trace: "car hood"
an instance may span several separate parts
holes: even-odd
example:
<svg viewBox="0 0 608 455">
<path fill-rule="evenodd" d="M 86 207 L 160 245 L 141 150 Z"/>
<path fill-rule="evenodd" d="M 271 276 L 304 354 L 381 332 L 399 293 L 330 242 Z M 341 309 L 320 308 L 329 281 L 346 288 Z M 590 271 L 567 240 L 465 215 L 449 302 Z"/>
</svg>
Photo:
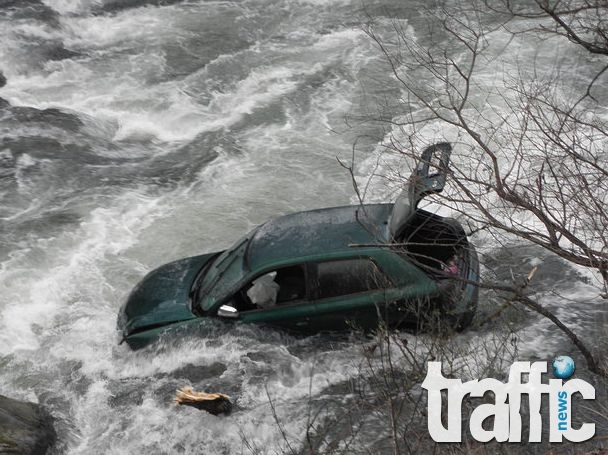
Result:
<svg viewBox="0 0 608 455">
<path fill-rule="evenodd" d="M 189 308 L 189 292 L 198 273 L 217 253 L 212 253 L 183 259 L 166 264 L 154 270 L 144 277 L 131 293 L 120 311 L 118 319 L 118 327 L 125 337 L 134 332 L 160 327 L 173 323 L 196 318 Z"/>
</svg>

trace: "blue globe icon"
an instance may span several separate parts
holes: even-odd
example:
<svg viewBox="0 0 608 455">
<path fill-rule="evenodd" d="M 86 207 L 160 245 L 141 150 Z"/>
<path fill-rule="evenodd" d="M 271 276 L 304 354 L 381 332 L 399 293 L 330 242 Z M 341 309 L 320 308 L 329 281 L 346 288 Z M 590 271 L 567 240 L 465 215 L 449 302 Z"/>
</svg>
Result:
<svg viewBox="0 0 608 455">
<path fill-rule="evenodd" d="M 559 356 L 553 360 L 552 367 L 554 376 L 560 379 L 568 379 L 574 374 L 575 370 L 575 364 L 572 358 L 568 356 Z"/>
</svg>

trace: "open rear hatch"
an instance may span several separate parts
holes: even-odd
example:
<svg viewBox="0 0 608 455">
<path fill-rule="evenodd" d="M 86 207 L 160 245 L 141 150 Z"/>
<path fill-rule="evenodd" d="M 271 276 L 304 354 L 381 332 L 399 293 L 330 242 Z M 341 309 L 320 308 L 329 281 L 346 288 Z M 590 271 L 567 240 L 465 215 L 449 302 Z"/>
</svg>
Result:
<svg viewBox="0 0 608 455">
<path fill-rule="evenodd" d="M 433 274 L 443 271 L 452 258 L 462 258 L 468 246 L 466 235 L 462 227 L 456 220 L 440 216 L 418 208 L 420 201 L 428 195 L 442 192 L 446 183 L 452 146 L 448 143 L 439 143 L 428 147 L 422 152 L 420 161 L 411 175 L 406 188 L 399 196 L 394 205 L 389 224 L 390 235 L 392 242 L 397 244 L 415 263 L 428 273 Z"/>
<path fill-rule="evenodd" d="M 397 199 L 394 205 L 389 222 L 390 237 L 393 242 L 402 243 L 404 231 L 408 228 L 417 212 L 419 202 L 427 195 L 443 191 L 446 182 L 452 148 L 449 143 L 438 143 L 428 147 L 422 152 L 421 159 L 408 181 L 407 186 Z"/>
<path fill-rule="evenodd" d="M 449 143 L 438 143 L 426 148 L 422 153 L 420 161 L 410 177 L 407 186 L 395 202 L 389 221 L 390 240 L 401 253 L 436 281 L 441 291 L 442 307 L 451 318 L 455 328 L 461 330 L 471 323 L 477 305 L 478 289 L 475 284 L 479 279 L 479 266 L 475 249 L 468 241 L 465 231 L 459 222 L 453 218 L 445 217 L 418 208 L 420 201 L 428 195 L 442 192 L 446 183 L 452 148 Z"/>
</svg>

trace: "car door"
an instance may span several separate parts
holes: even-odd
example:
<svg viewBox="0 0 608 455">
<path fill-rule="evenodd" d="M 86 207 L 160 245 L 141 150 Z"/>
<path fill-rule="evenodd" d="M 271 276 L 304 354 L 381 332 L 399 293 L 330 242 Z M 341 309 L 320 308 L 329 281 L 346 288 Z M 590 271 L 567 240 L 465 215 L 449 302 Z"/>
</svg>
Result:
<svg viewBox="0 0 608 455">
<path fill-rule="evenodd" d="M 378 324 L 379 310 L 388 302 L 399 298 L 399 291 L 395 289 L 390 279 L 370 257 L 352 257 L 318 262 L 311 264 L 312 288 L 316 303 L 315 312 L 311 319 L 310 325 L 316 330 L 340 330 L 351 328 L 365 330 L 375 328 Z"/>
<path fill-rule="evenodd" d="M 239 309 L 240 319 L 244 322 L 259 323 L 266 324 L 293 331 L 309 331 L 311 318 L 315 312 L 315 302 L 311 299 L 311 295 L 306 264 L 297 264 L 266 271 L 261 275 L 257 276 L 240 290 L 237 298 L 250 300 L 253 295 L 251 291 L 251 283 L 256 282 L 259 278 L 271 275 L 273 281 L 276 294 L 274 301 L 261 307 L 250 301 L 245 303 L 244 310 Z"/>
<path fill-rule="evenodd" d="M 358 257 L 318 262 L 310 265 L 311 287 L 316 303 L 315 312 L 309 325 L 317 330 L 340 330 L 346 328 L 351 328 L 367 330 L 376 328 L 380 319 L 392 327 L 417 324 L 422 312 L 427 310 L 436 287 L 425 275 L 400 259 L 382 260 L 381 256 L 392 256 L 391 252 L 378 252 L 375 257 Z"/>
</svg>

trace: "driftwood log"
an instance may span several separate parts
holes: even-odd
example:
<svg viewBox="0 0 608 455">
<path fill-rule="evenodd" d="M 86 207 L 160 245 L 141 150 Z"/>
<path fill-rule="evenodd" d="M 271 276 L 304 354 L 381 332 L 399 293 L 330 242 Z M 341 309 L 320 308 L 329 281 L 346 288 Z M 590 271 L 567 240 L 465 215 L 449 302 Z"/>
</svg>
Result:
<svg viewBox="0 0 608 455">
<path fill-rule="evenodd" d="M 214 415 L 225 413 L 228 414 L 232 409 L 232 404 L 229 396 L 219 393 L 214 393 L 196 392 L 190 387 L 184 387 L 176 391 L 175 403 L 182 405 L 188 405 L 196 408 L 200 410 L 204 410 Z"/>
</svg>

